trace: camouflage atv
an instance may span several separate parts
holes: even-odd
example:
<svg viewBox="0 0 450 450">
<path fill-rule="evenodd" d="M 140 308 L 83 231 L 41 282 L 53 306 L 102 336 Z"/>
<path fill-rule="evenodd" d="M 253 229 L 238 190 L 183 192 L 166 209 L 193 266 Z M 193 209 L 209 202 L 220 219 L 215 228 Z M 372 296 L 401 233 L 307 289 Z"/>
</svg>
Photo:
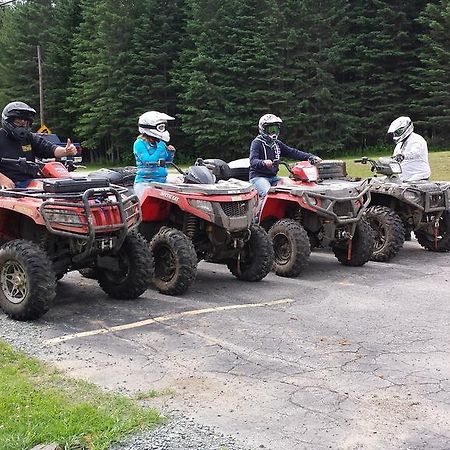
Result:
<svg viewBox="0 0 450 450">
<path fill-rule="evenodd" d="M 402 182 L 398 176 L 401 172 L 400 164 L 392 158 L 382 158 L 375 160 L 365 157 L 354 161 L 364 164 L 370 163 L 372 172 L 386 176 L 381 178 L 373 177 L 370 182 L 371 202 L 365 213 L 365 217 L 375 231 L 375 248 L 371 260 L 385 262 L 394 257 L 402 248 L 405 236 L 407 240 L 413 230 L 420 245 L 427 250 L 437 252 L 450 252 L 450 217 L 449 202 L 450 182 L 432 182 L 427 180 L 408 182 Z"/>
</svg>

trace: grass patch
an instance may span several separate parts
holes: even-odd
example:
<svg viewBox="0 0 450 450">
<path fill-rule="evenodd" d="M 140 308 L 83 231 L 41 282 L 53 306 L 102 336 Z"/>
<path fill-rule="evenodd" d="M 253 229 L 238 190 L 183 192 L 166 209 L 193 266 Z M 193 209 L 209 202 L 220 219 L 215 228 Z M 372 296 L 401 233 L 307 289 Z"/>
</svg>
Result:
<svg viewBox="0 0 450 450">
<path fill-rule="evenodd" d="M 61 373 L 15 350 L 0 340 L 0 449 L 17 450 L 28 449 L 42 443 L 58 443 L 64 450 L 105 450 L 129 433 L 149 428 L 161 422 L 163 418 L 154 410 L 140 407 L 135 401 L 123 396 L 107 393 L 93 384 L 71 380 Z"/>
<path fill-rule="evenodd" d="M 172 389 L 168 388 L 161 391 L 153 390 L 146 391 L 137 393 L 133 398 L 139 401 L 162 397 L 165 396 L 174 396 L 176 392 Z"/>
</svg>

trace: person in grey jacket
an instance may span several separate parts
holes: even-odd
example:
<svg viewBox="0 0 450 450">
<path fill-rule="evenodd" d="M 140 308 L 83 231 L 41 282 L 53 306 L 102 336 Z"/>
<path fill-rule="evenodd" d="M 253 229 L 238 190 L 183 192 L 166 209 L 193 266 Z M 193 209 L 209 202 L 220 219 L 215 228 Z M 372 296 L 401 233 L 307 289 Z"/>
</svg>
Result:
<svg viewBox="0 0 450 450">
<path fill-rule="evenodd" d="M 321 160 L 318 156 L 288 146 L 278 139 L 281 129 L 282 119 L 273 114 L 265 114 L 260 118 L 258 123 L 259 133 L 257 137 L 251 142 L 249 155 L 250 163 L 250 171 L 249 176 L 250 182 L 254 185 L 258 192 L 260 198 L 264 197 L 267 193 L 271 186 L 275 186 L 281 178 L 277 176 L 279 168 L 278 162 L 281 156 L 288 157 L 297 160 L 309 160 L 313 162 L 320 162 Z"/>
</svg>

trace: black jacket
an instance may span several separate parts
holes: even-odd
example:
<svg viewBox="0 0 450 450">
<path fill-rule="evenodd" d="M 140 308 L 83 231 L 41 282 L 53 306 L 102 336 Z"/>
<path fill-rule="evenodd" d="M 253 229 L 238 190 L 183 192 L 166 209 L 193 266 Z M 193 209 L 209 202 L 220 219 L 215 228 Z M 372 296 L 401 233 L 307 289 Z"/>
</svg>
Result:
<svg viewBox="0 0 450 450">
<path fill-rule="evenodd" d="M 265 160 L 270 160 L 275 161 L 279 160 L 281 156 L 289 157 L 296 160 L 306 160 L 311 157 L 314 157 L 315 155 L 290 147 L 278 140 L 273 140 L 265 138 L 263 135 L 258 135 L 252 142 L 250 146 L 250 152 L 249 156 L 250 162 L 250 169 L 249 178 L 251 179 L 255 177 L 271 177 L 276 176 L 279 168 L 276 162 L 270 169 L 262 162 Z"/>
<path fill-rule="evenodd" d="M 0 158 L 6 158 L 17 159 L 23 157 L 30 161 L 34 161 L 35 157 L 44 158 L 54 158 L 54 151 L 57 146 L 47 141 L 38 135 L 33 133 L 31 136 L 31 144 L 24 145 L 9 136 L 4 129 L 0 129 Z M 20 167 L 16 164 L 4 162 L 0 162 L 0 172 L 9 178 L 14 182 L 24 181 L 30 179 L 30 175 L 22 171 Z"/>
</svg>

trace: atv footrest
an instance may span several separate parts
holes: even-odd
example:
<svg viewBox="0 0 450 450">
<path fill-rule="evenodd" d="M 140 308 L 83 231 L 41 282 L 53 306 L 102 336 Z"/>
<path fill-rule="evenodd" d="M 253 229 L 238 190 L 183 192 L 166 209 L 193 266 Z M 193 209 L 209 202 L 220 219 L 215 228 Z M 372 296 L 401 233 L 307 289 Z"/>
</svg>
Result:
<svg viewBox="0 0 450 450">
<path fill-rule="evenodd" d="M 92 188 L 102 188 L 110 186 L 110 182 L 105 178 L 90 179 L 84 178 L 73 178 L 68 179 L 62 179 L 48 180 L 44 181 L 43 186 L 44 192 L 51 193 L 61 193 L 82 192 Z"/>
</svg>

